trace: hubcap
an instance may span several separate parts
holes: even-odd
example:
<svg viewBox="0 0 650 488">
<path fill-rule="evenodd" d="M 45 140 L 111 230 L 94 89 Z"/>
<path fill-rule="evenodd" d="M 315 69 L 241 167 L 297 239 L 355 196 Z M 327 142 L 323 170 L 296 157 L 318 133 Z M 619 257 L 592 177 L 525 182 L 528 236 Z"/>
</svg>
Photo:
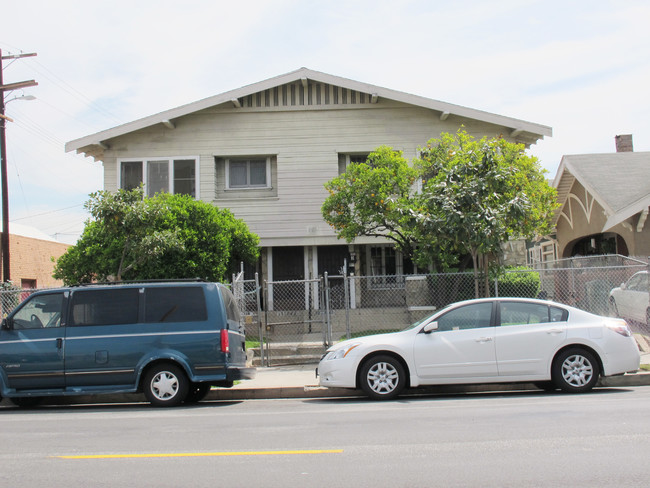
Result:
<svg viewBox="0 0 650 488">
<path fill-rule="evenodd" d="M 562 366 L 562 375 L 567 384 L 576 387 L 581 387 L 587 385 L 593 376 L 593 369 L 592 365 L 588 359 L 581 355 L 572 355 L 565 360 Z"/>
<path fill-rule="evenodd" d="M 177 393 L 179 384 L 176 376 L 169 372 L 163 371 L 154 376 L 151 383 L 152 388 L 151 389 L 154 396 L 160 400 L 168 400 L 174 397 Z"/>
<path fill-rule="evenodd" d="M 385 362 L 380 362 L 373 365 L 368 372 L 367 379 L 368 384 L 373 391 L 379 394 L 387 394 L 392 392 L 398 386 L 399 380 L 399 374 L 392 364 Z"/>
</svg>

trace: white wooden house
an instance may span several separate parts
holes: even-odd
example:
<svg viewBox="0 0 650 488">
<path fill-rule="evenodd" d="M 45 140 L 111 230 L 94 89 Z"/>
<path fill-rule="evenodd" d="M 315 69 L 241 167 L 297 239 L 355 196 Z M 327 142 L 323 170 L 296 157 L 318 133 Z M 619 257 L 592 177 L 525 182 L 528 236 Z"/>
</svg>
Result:
<svg viewBox="0 0 650 488">
<path fill-rule="evenodd" d="M 339 274 L 345 259 L 352 260 L 357 274 L 376 275 L 407 274 L 413 270 L 386 240 L 360 237 L 352 246 L 338 239 L 322 218 L 320 208 L 327 195 L 323 185 L 344 170 L 347 163 L 365 155 L 381 145 L 388 145 L 403 151 L 405 158 L 415 158 L 419 146 L 444 132 L 456 132 L 462 124 L 474 137 L 501 135 L 509 140 L 530 145 L 553 133 L 550 127 L 418 96 L 302 68 L 295 71 L 211 97 L 68 142 L 65 150 L 85 154 L 103 162 L 105 189 L 131 188 L 143 182 L 148 195 L 161 191 L 188 193 L 199 199 L 230 210 L 260 236 L 262 256 L 258 269 L 266 280 L 306 279 L 324 273 Z"/>
</svg>

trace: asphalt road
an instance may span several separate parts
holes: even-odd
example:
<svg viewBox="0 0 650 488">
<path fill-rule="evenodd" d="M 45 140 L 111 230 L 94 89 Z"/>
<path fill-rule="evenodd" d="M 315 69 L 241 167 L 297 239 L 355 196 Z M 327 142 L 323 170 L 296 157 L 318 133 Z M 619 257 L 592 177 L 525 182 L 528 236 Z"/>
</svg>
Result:
<svg viewBox="0 0 650 488">
<path fill-rule="evenodd" d="M 156 409 L 144 404 L 43 407 L 33 410 L 0 407 L 0 487 L 136 486 L 141 487 L 332 487 L 497 486 L 501 487 L 558 486 L 648 486 L 650 475 L 648 452 L 650 433 L 650 387 L 600 389 L 584 395 L 536 392 L 512 392 L 412 397 L 391 402 L 373 402 L 363 399 L 322 399 L 218 401 L 173 409 Z"/>
</svg>

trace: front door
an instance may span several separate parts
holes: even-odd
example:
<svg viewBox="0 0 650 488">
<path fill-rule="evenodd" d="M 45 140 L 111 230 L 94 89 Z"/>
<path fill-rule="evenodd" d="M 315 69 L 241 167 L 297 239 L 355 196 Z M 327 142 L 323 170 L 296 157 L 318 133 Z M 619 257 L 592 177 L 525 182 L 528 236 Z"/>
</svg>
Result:
<svg viewBox="0 0 650 488">
<path fill-rule="evenodd" d="M 438 329 L 430 333 L 421 333 L 416 336 L 414 344 L 414 359 L 418 375 L 424 385 L 447 379 L 464 380 L 497 376 L 497 370 L 494 338 L 496 333 L 493 324 L 493 303 L 489 301 L 466 305 L 452 310 L 437 318 Z"/>
<path fill-rule="evenodd" d="M 64 335 L 65 328 L 61 327 L 61 319 L 65 294 L 61 292 L 42 294 L 30 296 L 8 320 L 11 328 L 0 330 L 0 367 L 3 371 L 9 388 L 19 390 L 64 389 Z"/>
</svg>

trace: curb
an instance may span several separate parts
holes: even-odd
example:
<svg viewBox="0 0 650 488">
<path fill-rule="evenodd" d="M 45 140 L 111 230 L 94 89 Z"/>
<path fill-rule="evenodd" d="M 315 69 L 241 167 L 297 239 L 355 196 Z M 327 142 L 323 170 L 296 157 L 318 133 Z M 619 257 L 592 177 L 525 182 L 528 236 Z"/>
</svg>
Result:
<svg viewBox="0 0 650 488">
<path fill-rule="evenodd" d="M 315 385 L 306 386 L 257 388 L 215 388 L 206 396 L 205 401 L 237 401 L 257 399 L 315 399 L 324 398 L 367 397 L 362 391 L 344 388 L 328 388 Z M 502 384 L 446 385 L 420 387 L 406 390 L 400 397 L 470 393 L 502 392 L 511 391 L 542 391 L 532 383 L 506 383 Z M 87 396 L 54 397 L 46 399 L 42 405 L 66 405 L 128 403 L 148 403 L 142 394 L 114 394 Z M 637 373 L 601 378 L 595 388 L 622 388 L 627 387 L 650 386 L 650 372 Z M 10 400 L 2 398 L 0 406 L 11 406 Z"/>
</svg>

